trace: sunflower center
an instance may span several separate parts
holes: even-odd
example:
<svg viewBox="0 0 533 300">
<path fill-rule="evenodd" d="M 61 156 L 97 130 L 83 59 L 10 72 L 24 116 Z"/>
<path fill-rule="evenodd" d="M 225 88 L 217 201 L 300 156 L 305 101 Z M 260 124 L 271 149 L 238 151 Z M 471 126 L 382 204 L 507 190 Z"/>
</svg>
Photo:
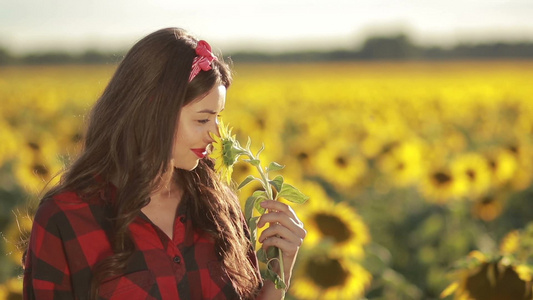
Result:
<svg viewBox="0 0 533 300">
<path fill-rule="evenodd" d="M 303 161 L 304 161 L 308 160 L 309 156 L 308 153 L 301 151 L 303 152 L 299 152 L 297 155 L 298 160 Z"/>
<path fill-rule="evenodd" d="M 482 198 L 481 202 L 484 206 L 485 205 L 489 204 L 495 201 L 494 200 L 492 197 L 486 196 Z"/>
<path fill-rule="evenodd" d="M 396 167 L 398 171 L 403 171 L 405 168 L 406 167 L 404 163 L 403 162 L 399 162 Z"/>
<path fill-rule="evenodd" d="M 467 175 L 470 180 L 471 181 L 475 181 L 476 179 L 476 172 L 474 170 L 470 169 L 469 168 L 466 172 Z"/>
<path fill-rule="evenodd" d="M 339 157 L 336 157 L 335 162 L 338 166 L 343 168 L 347 166 L 348 164 L 346 158 L 341 156 L 337 156 Z"/>
<path fill-rule="evenodd" d="M 501 269 L 494 263 L 489 264 L 485 264 L 481 267 L 480 271 L 468 277 L 465 283 L 465 289 L 473 299 L 493 299 L 497 300 L 504 299 L 515 299 L 520 300 L 531 299 L 531 294 L 528 290 L 526 282 L 520 279 L 517 273 L 510 267 Z M 489 272 L 493 272 L 493 276 L 497 279 L 494 284 L 487 279 L 491 276 L 487 276 Z"/>
<path fill-rule="evenodd" d="M 41 176 L 46 176 L 48 173 L 48 169 L 42 164 L 36 164 L 32 166 L 32 171 L 33 169 L 34 174 Z"/>
<path fill-rule="evenodd" d="M 498 168 L 498 164 L 496 160 L 492 159 L 490 159 L 488 163 L 489 163 L 489 166 L 492 170 L 496 170 Z"/>
<path fill-rule="evenodd" d="M 443 172 L 437 172 L 433 174 L 433 178 L 437 181 L 436 182 L 443 185 L 451 181 L 451 176 Z"/>
<path fill-rule="evenodd" d="M 347 279 L 349 274 L 343 269 L 339 261 L 336 259 L 326 258 L 328 259 L 313 259 L 308 262 L 306 266 L 306 272 L 313 282 L 317 285 L 324 289 L 339 286 L 343 286 Z"/>
<path fill-rule="evenodd" d="M 508 145 L 508 150 L 514 154 L 518 154 L 518 150 L 519 151 L 517 146 L 513 145 L 509 146 Z"/>
<path fill-rule="evenodd" d="M 33 150 L 40 150 L 40 148 L 39 144 L 38 144 L 34 142 L 28 142 L 28 146 Z"/>
<path fill-rule="evenodd" d="M 336 243 L 341 243 L 345 241 L 349 240 L 352 235 L 352 233 L 349 229 L 344 222 L 337 217 L 332 215 L 321 213 L 317 213 L 314 218 L 318 228 L 325 236 L 332 237 Z"/>
</svg>

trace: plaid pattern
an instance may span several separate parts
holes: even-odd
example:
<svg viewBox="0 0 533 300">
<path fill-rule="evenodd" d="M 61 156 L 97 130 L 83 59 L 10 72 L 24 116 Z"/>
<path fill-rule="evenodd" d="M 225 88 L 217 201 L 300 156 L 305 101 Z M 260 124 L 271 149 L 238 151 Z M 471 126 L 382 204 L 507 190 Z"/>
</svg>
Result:
<svg viewBox="0 0 533 300">
<path fill-rule="evenodd" d="M 194 229 L 186 208 L 186 198 L 184 198 L 177 211 L 172 240 L 143 214 L 136 218 L 129 228 L 136 244 L 136 251 L 129 261 L 124 275 L 106 281 L 99 288 L 100 299 L 233 299 L 239 298 L 216 256 L 213 239 L 206 233 Z M 76 193 L 65 192 L 42 204 L 36 214 L 25 264 L 24 281 L 24 299 L 87 299 L 93 267 L 97 262 L 113 253 L 108 239 L 110 224 L 108 220 L 109 212 L 101 198 L 96 201 L 82 201 Z M 259 272 L 255 254 L 251 248 L 248 254 L 250 261 Z"/>
</svg>

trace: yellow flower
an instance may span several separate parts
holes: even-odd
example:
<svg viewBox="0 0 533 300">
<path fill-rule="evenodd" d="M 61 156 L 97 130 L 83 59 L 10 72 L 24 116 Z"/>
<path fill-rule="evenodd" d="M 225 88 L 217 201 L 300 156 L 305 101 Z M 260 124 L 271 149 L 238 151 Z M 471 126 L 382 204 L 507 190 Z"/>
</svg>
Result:
<svg viewBox="0 0 533 300">
<path fill-rule="evenodd" d="M 502 186 L 512 180 L 516 173 L 519 167 L 517 158 L 509 151 L 500 148 L 491 150 L 485 155 L 487 158 L 491 172 L 492 178 L 493 183 L 497 186 Z"/>
<path fill-rule="evenodd" d="M 4 285 L 7 297 L 1 299 L 22 299 L 23 283 L 21 278 L 12 278 L 5 282 Z M 2 294 L 1 290 L 0 292 L 0 296 Z"/>
<path fill-rule="evenodd" d="M 517 266 L 509 266 L 501 263 L 501 261 L 491 261 L 483 263 L 479 266 L 472 269 L 465 270 L 461 272 L 457 281 L 453 283 L 441 293 L 441 299 L 455 293 L 454 299 L 481 299 L 506 300 L 511 299 L 522 300 L 527 300 L 532 298 L 531 282 L 522 278 L 530 278 L 530 272 L 526 273 L 519 267 L 517 272 Z"/>
<path fill-rule="evenodd" d="M 503 209 L 502 201 L 501 197 L 493 195 L 486 195 L 476 200 L 472 208 L 472 213 L 477 217 L 483 220 L 488 222 L 493 220 L 497 218 L 501 213 Z"/>
<path fill-rule="evenodd" d="M 215 141 L 213 144 L 213 150 L 210 155 L 215 161 L 215 169 L 220 175 L 222 180 L 230 184 L 233 170 L 233 166 L 237 161 L 240 155 L 243 154 L 243 149 L 241 148 L 239 143 L 236 139 L 235 135 L 231 136 L 231 128 L 228 126 L 224 126 L 224 122 L 220 121 L 219 128 L 219 135 L 210 134 Z"/>
<path fill-rule="evenodd" d="M 51 186 L 59 181 L 59 177 L 57 175 L 63 167 L 63 165 L 59 159 L 59 151 L 56 144 L 44 137 L 40 139 L 28 139 L 19 150 L 19 155 L 13 166 L 15 175 L 20 185 L 24 187 L 29 191 L 35 193 L 41 192 L 49 181 Z"/>
<path fill-rule="evenodd" d="M 423 169 L 422 170 L 423 163 L 424 151 L 422 142 L 414 139 L 409 141 L 400 143 L 379 157 L 378 165 L 381 171 L 388 175 L 396 186 L 403 187 L 413 183 L 420 179 Z"/>
<path fill-rule="evenodd" d="M 500 245 L 500 252 L 503 254 L 511 254 L 515 253 L 518 249 L 520 245 L 520 233 L 518 230 L 514 230 L 510 232 L 503 238 L 503 239 Z"/>
<path fill-rule="evenodd" d="M 0 144 L 0 165 L 2 165 L 7 161 L 11 159 L 16 156 L 19 147 L 21 143 L 19 134 L 6 122 L 2 119 L 0 114 L 0 138 L 2 142 Z"/>
<path fill-rule="evenodd" d="M 5 245 L 7 254 L 10 256 L 15 263 L 20 265 L 22 260 L 22 252 L 20 248 L 24 241 L 29 235 L 33 223 L 32 219 L 28 216 L 18 215 L 15 220 L 11 222 L 11 223 L 6 230 L 6 235 L 5 237 L 6 241 Z"/>
<path fill-rule="evenodd" d="M 0 284 L 0 299 L 8 299 L 9 292 L 6 286 L 4 285 L 6 284 Z"/>
<path fill-rule="evenodd" d="M 349 189 L 353 193 L 353 188 L 357 186 L 363 178 L 368 168 L 366 159 L 361 155 L 354 153 L 356 147 L 346 139 L 337 138 L 326 144 L 317 154 L 315 163 L 316 169 L 323 178 L 339 189 L 344 190 Z"/>
<path fill-rule="evenodd" d="M 488 162 L 482 155 L 475 153 L 467 153 L 457 157 L 451 164 L 451 169 L 457 180 L 457 191 L 460 196 L 478 197 L 486 192 L 490 188 L 491 180 L 491 175 Z"/>
<path fill-rule="evenodd" d="M 349 255 L 355 258 L 360 258 L 364 256 L 364 251 L 363 246 L 369 242 L 370 238 L 369 231 L 362 219 L 353 208 L 345 203 L 333 203 L 321 188 L 317 187 L 313 189 L 305 189 L 306 194 L 310 196 L 309 203 L 299 211 L 300 216 L 307 229 L 308 233 L 304 243 L 304 247 L 311 248 L 320 244 L 328 240 L 332 242 L 332 246 L 331 253 L 341 255 Z"/>
<path fill-rule="evenodd" d="M 421 191 L 425 198 L 431 202 L 442 204 L 455 197 L 456 196 L 455 189 L 455 179 L 449 170 L 445 167 L 435 167 L 428 170 L 422 180 L 421 186 L 419 187 Z"/>
<path fill-rule="evenodd" d="M 291 291 L 298 299 L 319 299 L 324 300 L 335 299 L 357 299 L 363 296 L 367 287 L 370 285 L 372 278 L 371 274 L 360 265 L 348 259 L 322 254 L 312 254 L 301 258 L 297 264 L 295 272 L 295 279 L 292 284 Z"/>
<path fill-rule="evenodd" d="M 449 285 L 441 294 L 441 298 L 447 297 L 454 294 L 454 299 L 458 300 L 483 299 L 505 300 L 509 299 L 526 300 L 533 299 L 533 271 L 529 265 L 522 263 L 510 256 L 488 256 L 479 251 L 475 250 L 470 253 L 467 258 L 458 264 L 459 267 L 453 273 L 454 282 Z M 504 240 L 501 247 L 501 251 L 505 254 L 515 252 L 520 239 L 518 231 L 512 231 Z"/>
</svg>

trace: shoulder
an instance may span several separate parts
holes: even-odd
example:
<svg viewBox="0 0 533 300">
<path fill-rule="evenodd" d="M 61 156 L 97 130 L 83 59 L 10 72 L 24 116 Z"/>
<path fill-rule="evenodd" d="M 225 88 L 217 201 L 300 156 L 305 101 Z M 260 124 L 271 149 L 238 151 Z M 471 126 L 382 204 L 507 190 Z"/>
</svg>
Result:
<svg viewBox="0 0 533 300">
<path fill-rule="evenodd" d="M 89 202 L 82 199 L 77 193 L 70 191 L 64 191 L 42 200 L 34 216 L 34 225 L 39 225 L 49 230 L 54 227 L 61 228 L 63 229 L 72 227 L 72 225 L 81 222 L 85 222 L 90 220 L 95 221 L 95 215 L 101 215 L 105 214 L 105 209 L 104 205 L 96 202 Z"/>
</svg>

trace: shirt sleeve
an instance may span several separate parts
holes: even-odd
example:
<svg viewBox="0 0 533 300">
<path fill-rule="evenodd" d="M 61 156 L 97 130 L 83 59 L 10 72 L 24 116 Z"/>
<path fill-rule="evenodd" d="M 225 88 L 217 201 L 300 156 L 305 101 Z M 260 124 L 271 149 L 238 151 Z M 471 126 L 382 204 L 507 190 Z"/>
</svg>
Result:
<svg viewBox="0 0 533 300">
<path fill-rule="evenodd" d="M 64 213 L 55 205 L 53 200 L 46 200 L 39 208 L 35 216 L 28 248 L 25 259 L 23 286 L 23 300 L 44 299 L 52 299 L 56 300 L 69 299 L 74 299 L 70 277 L 70 272 L 62 239 L 61 224 L 60 220 L 64 219 Z"/>
</svg>

